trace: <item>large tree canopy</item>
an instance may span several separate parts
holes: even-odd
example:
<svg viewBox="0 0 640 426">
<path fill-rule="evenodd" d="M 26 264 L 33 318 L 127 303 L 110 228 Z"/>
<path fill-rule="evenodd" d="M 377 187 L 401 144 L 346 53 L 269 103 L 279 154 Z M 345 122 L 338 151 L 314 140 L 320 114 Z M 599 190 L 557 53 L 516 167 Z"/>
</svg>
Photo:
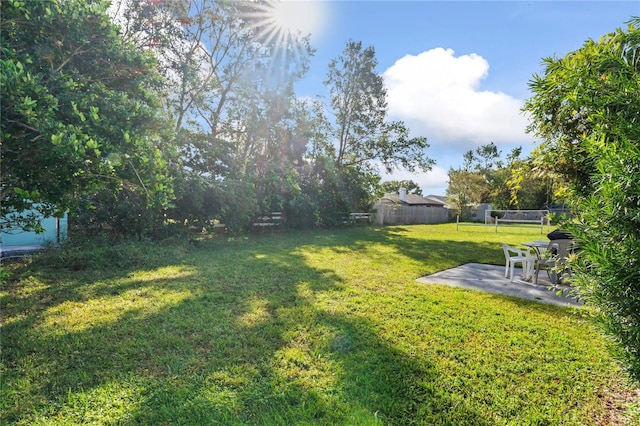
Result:
<svg viewBox="0 0 640 426">
<path fill-rule="evenodd" d="M 311 49 L 308 36 L 300 34 L 275 37 L 273 15 L 276 7 L 270 2 L 202 0 L 144 2 L 129 0 L 114 0 L 111 11 L 115 21 L 121 25 L 123 38 L 156 53 L 163 78 L 163 104 L 172 121 L 181 158 L 174 171 L 176 178 L 176 195 L 175 208 L 169 212 L 174 218 L 198 221 L 205 224 L 213 219 L 223 220 L 233 232 L 241 232 L 250 227 L 252 218 L 261 211 L 282 211 L 298 188 L 296 173 L 306 149 L 306 138 L 300 128 L 302 110 L 293 93 L 293 84 L 306 70 Z"/>
<path fill-rule="evenodd" d="M 80 206 L 94 194 L 105 189 L 115 192 L 124 189 L 138 195 L 146 206 L 165 206 L 170 199 L 171 191 L 160 149 L 159 133 L 162 123 L 158 115 L 159 105 L 154 94 L 154 84 L 158 82 L 154 59 L 123 40 L 105 12 L 107 4 L 99 1 L 71 0 L 46 0 L 27 2 L 8 0 L 2 2 L 2 48 L 0 62 L 2 161 L 0 188 L 3 194 L 0 209 L 3 227 L 37 228 L 37 220 L 19 219 L 18 213 L 34 208 L 47 215 Z"/>
<path fill-rule="evenodd" d="M 51 215 L 66 209 L 81 213 L 78 222 L 89 224 L 102 223 L 123 234 L 134 224 L 140 235 L 144 216 L 167 206 L 175 189 L 175 199 L 166 214 L 177 222 L 194 221 L 204 225 L 220 219 L 235 233 L 250 229 L 253 218 L 263 212 L 282 211 L 299 226 L 339 224 L 350 211 L 367 210 L 379 188 L 379 169 L 429 170 L 433 162 L 424 153 L 428 146 L 424 137 L 411 138 L 404 123 L 387 121 L 386 93 L 381 76 L 375 72 L 376 60 L 373 48 L 363 49 L 360 43 L 349 42 L 343 55 L 328 65 L 332 111 L 299 101 L 293 90 L 296 80 L 305 73 L 312 50 L 307 35 L 274 36 L 274 5 L 268 2 L 208 0 L 166 1 L 114 0 L 106 17 L 106 1 L 50 0 L 29 3 L 9 0 L 2 2 L 2 218 L 5 224 L 31 228 L 38 222 L 19 218 L 18 213 L 34 208 Z"/>
<path fill-rule="evenodd" d="M 583 47 L 560 58 L 548 58 L 543 76 L 535 76 L 530 85 L 534 95 L 524 106 L 533 119 L 530 130 L 542 139 L 537 154 L 538 166 L 566 179 L 569 200 L 576 211 L 576 219 L 570 226 L 580 245 L 573 282 L 579 287 L 581 295 L 595 307 L 599 318 L 613 337 L 617 339 L 628 366 L 636 379 L 640 379 L 640 19 L 635 18 L 626 30 L 619 29 L 596 40 L 588 40 Z"/>
<path fill-rule="evenodd" d="M 361 42 L 349 41 L 342 55 L 330 62 L 326 84 L 330 91 L 332 111 L 335 117 L 336 161 L 339 166 L 372 166 L 377 162 L 390 172 L 399 165 L 412 172 L 418 170 L 429 171 L 434 163 L 426 154 L 426 150 L 429 146 L 425 137 L 409 138 L 409 129 L 400 121 L 387 121 L 388 108 L 387 103 L 387 94 L 382 77 L 376 71 L 377 61 L 374 47 L 363 48 Z"/>
</svg>

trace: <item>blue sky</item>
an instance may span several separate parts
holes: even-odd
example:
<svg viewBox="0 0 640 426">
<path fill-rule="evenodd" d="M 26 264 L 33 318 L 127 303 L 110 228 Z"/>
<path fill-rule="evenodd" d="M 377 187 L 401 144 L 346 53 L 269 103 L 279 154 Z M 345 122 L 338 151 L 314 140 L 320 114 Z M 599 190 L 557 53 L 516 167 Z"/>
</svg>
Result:
<svg viewBox="0 0 640 426">
<path fill-rule="evenodd" d="M 495 142 L 505 155 L 515 146 L 523 146 L 526 155 L 534 148 L 533 137 L 523 132 L 528 120 L 518 110 L 529 96 L 528 83 L 534 73 L 542 72 L 541 59 L 550 56 L 561 56 L 582 46 L 588 38 L 595 39 L 624 25 L 633 16 L 640 16 L 640 0 L 632 1 L 495 1 L 448 1 L 292 1 L 290 15 L 299 29 L 312 33 L 311 43 L 316 50 L 309 73 L 297 86 L 297 95 L 303 97 L 329 96 L 323 84 L 329 61 L 339 56 L 348 40 L 362 41 L 365 46 L 374 45 L 379 63 L 378 72 L 384 75 L 389 95 L 390 119 L 405 121 L 416 136 L 426 136 L 431 146 L 427 153 L 437 162 L 434 170 L 427 174 L 410 174 L 401 171 L 386 179 L 411 179 L 419 183 L 424 193 L 444 195 L 447 184 L 446 173 L 449 168 L 461 165 L 463 152 L 490 142 Z"/>
</svg>

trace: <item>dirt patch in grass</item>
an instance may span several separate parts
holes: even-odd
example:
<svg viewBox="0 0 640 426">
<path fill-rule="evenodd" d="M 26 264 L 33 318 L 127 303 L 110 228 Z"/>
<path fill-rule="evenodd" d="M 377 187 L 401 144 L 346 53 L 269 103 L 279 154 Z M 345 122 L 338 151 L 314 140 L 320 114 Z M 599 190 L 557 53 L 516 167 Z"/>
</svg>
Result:
<svg viewBox="0 0 640 426">
<path fill-rule="evenodd" d="M 623 385 L 602 393 L 600 397 L 603 402 L 605 407 L 604 412 L 600 417 L 596 418 L 596 423 L 600 426 L 617 426 L 640 425 L 640 388 L 636 389 L 625 389 Z"/>
</svg>

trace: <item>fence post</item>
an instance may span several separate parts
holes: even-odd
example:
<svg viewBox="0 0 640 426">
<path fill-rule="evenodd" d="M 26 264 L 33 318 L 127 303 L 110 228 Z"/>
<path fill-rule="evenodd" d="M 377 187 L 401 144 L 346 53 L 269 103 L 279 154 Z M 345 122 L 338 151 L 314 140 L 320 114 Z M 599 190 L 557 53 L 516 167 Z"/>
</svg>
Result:
<svg viewBox="0 0 640 426">
<path fill-rule="evenodd" d="M 498 232 L 498 228 L 499 218 L 497 217 L 495 218 L 496 224 L 495 230 L 496 234 Z"/>
<path fill-rule="evenodd" d="M 458 230 L 459 226 L 459 215 L 457 215 L 456 218 L 456 230 Z"/>
</svg>

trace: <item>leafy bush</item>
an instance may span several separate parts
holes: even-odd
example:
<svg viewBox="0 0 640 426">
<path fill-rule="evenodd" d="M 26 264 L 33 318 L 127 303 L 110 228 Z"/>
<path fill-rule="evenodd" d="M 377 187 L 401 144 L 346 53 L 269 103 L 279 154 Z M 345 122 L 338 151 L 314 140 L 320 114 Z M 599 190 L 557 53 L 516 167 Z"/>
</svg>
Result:
<svg viewBox="0 0 640 426">
<path fill-rule="evenodd" d="M 586 145 L 599 154 L 596 160 L 598 169 L 607 172 L 597 184 L 595 194 L 580 199 L 578 220 L 570 226 L 571 232 L 579 239 L 583 255 L 578 258 L 578 272 L 575 280 L 586 300 L 598 307 L 598 318 L 607 332 L 613 336 L 621 348 L 620 354 L 636 378 L 640 380 L 640 148 L 637 143 L 622 140 L 615 144 L 593 141 Z"/>
<path fill-rule="evenodd" d="M 0 267 L 0 286 L 4 284 L 7 280 L 9 276 L 9 272 L 5 269 L 6 268 Z"/>
<path fill-rule="evenodd" d="M 156 208 L 150 208 L 145 197 L 127 187 L 123 187 L 118 192 L 101 191 L 88 199 L 86 203 L 92 207 L 79 210 L 74 222 L 84 234 L 106 234 L 121 237 L 136 237 L 140 240 L 160 231 L 164 225 L 164 218 L 161 210 Z"/>
<path fill-rule="evenodd" d="M 286 205 L 285 212 L 287 219 L 286 225 L 290 228 L 299 229 L 308 229 L 313 227 L 320 222 L 320 218 L 315 200 L 307 194 L 303 194 L 299 194 Z"/>
<path fill-rule="evenodd" d="M 116 240 L 101 236 L 94 236 L 89 237 L 77 236 L 67 241 L 59 247 L 50 247 L 33 257 L 33 263 L 37 266 L 48 267 L 54 269 L 65 269 L 77 271 L 83 270 L 100 269 L 104 270 L 130 268 L 138 266 L 160 263 L 173 255 L 168 253 L 162 244 L 152 243 L 148 241 L 137 241 L 129 239 Z"/>
<path fill-rule="evenodd" d="M 634 18 L 626 31 L 618 30 L 596 41 L 590 40 L 580 49 L 562 58 L 546 58 L 545 76 L 536 76 L 530 86 L 536 95 L 526 103 L 526 108 L 533 118 L 531 129 L 544 140 L 536 153 L 539 166 L 567 179 L 568 202 L 577 212 L 568 229 L 576 238 L 581 247 L 573 280 L 588 303 L 594 306 L 596 315 L 606 331 L 619 343 L 619 353 L 635 379 L 640 380 L 640 130 L 638 123 L 640 115 L 640 18 Z"/>
</svg>

